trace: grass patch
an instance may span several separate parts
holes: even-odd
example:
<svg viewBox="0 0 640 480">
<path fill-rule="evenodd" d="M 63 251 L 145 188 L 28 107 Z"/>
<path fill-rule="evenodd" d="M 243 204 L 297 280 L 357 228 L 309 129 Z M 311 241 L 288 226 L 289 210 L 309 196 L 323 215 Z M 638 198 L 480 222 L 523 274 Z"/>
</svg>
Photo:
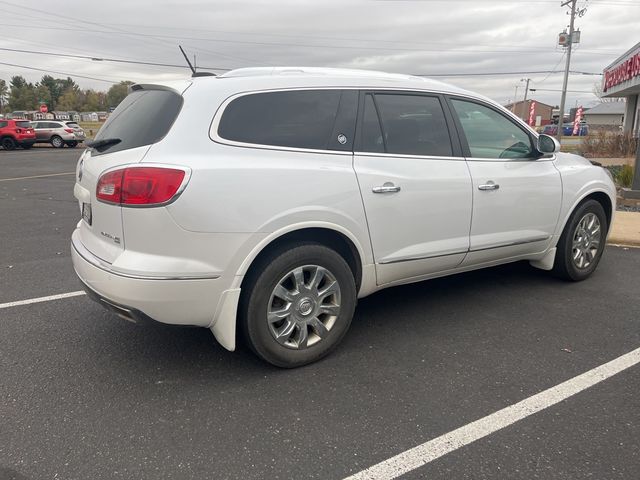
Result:
<svg viewBox="0 0 640 480">
<path fill-rule="evenodd" d="M 78 122 L 85 132 L 86 135 L 88 139 L 92 139 L 97 133 L 100 128 L 104 123 L 105 122 Z"/>
</svg>

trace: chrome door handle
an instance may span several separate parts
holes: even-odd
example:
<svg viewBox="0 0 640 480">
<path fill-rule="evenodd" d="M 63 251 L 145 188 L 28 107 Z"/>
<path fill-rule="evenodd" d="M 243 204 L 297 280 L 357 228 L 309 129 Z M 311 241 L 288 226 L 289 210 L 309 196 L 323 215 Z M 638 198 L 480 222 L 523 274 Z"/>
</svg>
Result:
<svg viewBox="0 0 640 480">
<path fill-rule="evenodd" d="M 482 184 L 478 186 L 478 189 L 483 191 L 492 190 L 498 190 L 499 188 L 499 184 L 495 184 L 494 182 L 490 181 L 485 184 Z"/>
<path fill-rule="evenodd" d="M 400 186 L 396 186 L 392 183 L 390 182 L 386 182 L 381 186 L 377 186 L 372 188 L 372 192 L 375 193 L 389 193 L 398 192 L 402 189 L 401 188 Z"/>
</svg>

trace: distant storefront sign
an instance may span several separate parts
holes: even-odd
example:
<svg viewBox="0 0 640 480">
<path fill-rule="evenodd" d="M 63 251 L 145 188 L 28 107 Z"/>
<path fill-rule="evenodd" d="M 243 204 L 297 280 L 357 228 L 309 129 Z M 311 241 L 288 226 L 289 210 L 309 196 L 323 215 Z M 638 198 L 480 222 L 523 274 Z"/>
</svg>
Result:
<svg viewBox="0 0 640 480">
<path fill-rule="evenodd" d="M 611 88 L 634 78 L 640 76 L 640 52 L 638 52 L 624 60 L 620 63 L 604 71 L 604 78 L 603 91 L 606 92 Z"/>
</svg>

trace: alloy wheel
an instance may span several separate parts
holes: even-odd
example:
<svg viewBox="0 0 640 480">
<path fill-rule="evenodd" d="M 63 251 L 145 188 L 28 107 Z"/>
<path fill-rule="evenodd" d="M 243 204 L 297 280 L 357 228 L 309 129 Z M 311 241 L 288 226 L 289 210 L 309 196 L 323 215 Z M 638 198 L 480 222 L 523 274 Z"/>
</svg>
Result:
<svg viewBox="0 0 640 480">
<path fill-rule="evenodd" d="M 579 269 L 586 269 L 592 264 L 597 255 L 601 240 L 602 234 L 601 224 L 597 216 L 593 213 L 587 213 L 579 221 L 574 233 L 572 245 L 572 260 L 575 266 Z"/>
<path fill-rule="evenodd" d="M 279 344 L 292 349 L 304 349 L 316 344 L 326 338 L 336 321 L 340 312 L 341 290 L 335 276 L 326 268 L 316 265 L 304 265 L 290 271 L 279 280 L 271 294 L 267 309 L 267 320 L 270 331 L 273 337 Z"/>
</svg>

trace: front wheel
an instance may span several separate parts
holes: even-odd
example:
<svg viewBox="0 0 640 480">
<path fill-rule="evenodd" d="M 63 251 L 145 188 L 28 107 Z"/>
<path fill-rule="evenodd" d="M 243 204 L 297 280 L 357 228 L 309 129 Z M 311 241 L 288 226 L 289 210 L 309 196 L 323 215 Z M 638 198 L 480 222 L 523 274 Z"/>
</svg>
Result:
<svg viewBox="0 0 640 480">
<path fill-rule="evenodd" d="M 243 294 L 240 312 L 240 327 L 248 344 L 257 355 L 273 365 L 286 368 L 298 367 L 319 360 L 335 348 L 349 328 L 356 303 L 356 291 L 353 273 L 343 257 L 330 248 L 315 243 L 301 243 L 274 252 L 261 260 L 243 288 Z"/>
<path fill-rule="evenodd" d="M 601 258 L 605 245 L 606 236 L 608 229 L 607 219 L 602 205 L 594 200 L 588 200 L 576 208 L 569 219 L 559 239 L 553 269 L 554 274 L 561 278 L 572 281 L 580 281 L 585 279 L 593 273 Z"/>
</svg>

